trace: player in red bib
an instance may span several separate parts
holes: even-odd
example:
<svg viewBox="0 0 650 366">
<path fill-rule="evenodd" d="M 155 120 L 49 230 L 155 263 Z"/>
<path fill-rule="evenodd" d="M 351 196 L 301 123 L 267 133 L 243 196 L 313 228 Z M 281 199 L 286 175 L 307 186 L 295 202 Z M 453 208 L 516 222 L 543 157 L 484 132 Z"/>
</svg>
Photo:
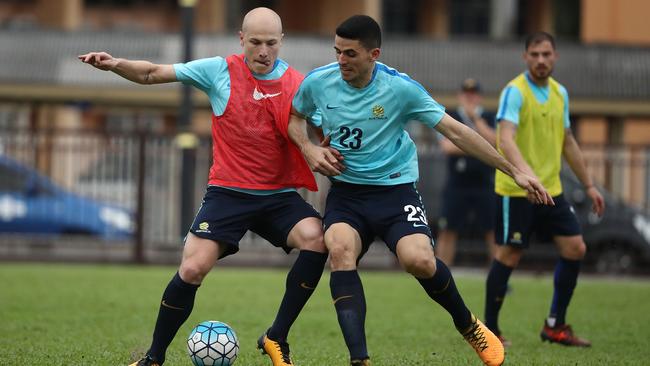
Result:
<svg viewBox="0 0 650 366">
<path fill-rule="evenodd" d="M 273 324 L 258 340 L 258 347 L 272 359 L 273 365 L 292 365 L 287 340 L 289 329 L 319 282 L 327 256 L 320 215 L 298 195 L 295 188 L 317 189 L 313 175 L 300 152 L 287 136 L 287 127 L 292 99 L 303 77 L 278 57 L 283 35 L 281 20 L 275 12 L 266 8 L 255 8 L 245 16 L 240 34 L 244 54 L 200 59 L 183 64 L 165 65 L 115 58 L 104 52 L 93 52 L 78 56 L 80 60 L 102 70 L 111 71 L 129 80 L 142 84 L 155 84 L 179 81 L 193 85 L 208 95 L 212 110 L 213 165 L 210 170 L 208 187 L 200 209 L 186 237 L 180 268 L 164 291 L 150 347 L 146 355 L 131 366 L 163 365 L 166 350 L 180 327 L 191 313 L 196 291 L 203 279 L 219 259 L 238 251 L 240 240 L 249 229 L 287 252 L 294 248 L 301 250 L 287 277 L 285 294 Z"/>
</svg>

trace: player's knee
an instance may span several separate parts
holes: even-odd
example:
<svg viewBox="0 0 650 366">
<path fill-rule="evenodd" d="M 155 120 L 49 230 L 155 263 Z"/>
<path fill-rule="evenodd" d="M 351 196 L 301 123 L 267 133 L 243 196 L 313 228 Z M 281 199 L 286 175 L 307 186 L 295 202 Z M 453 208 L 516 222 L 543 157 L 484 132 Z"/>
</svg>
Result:
<svg viewBox="0 0 650 366">
<path fill-rule="evenodd" d="M 416 257 L 408 260 L 403 263 L 404 269 L 409 273 L 414 276 L 418 278 L 432 278 L 436 271 L 436 264 L 435 259 L 429 258 Z"/>
<path fill-rule="evenodd" d="M 523 252 L 522 250 L 516 250 L 502 246 L 499 246 L 495 254 L 495 259 L 501 263 L 509 267 L 513 268 L 517 267 L 522 256 Z"/>
<path fill-rule="evenodd" d="M 325 246 L 323 234 L 322 230 L 320 226 L 315 226 L 313 227 L 309 227 L 300 232 L 298 239 L 298 248 L 301 250 L 307 250 L 325 253 L 327 250 Z"/>
<path fill-rule="evenodd" d="M 585 244 L 584 241 L 580 241 L 580 242 L 570 247 L 567 256 L 570 259 L 577 260 L 581 260 L 585 257 L 587 249 Z"/>
<path fill-rule="evenodd" d="M 181 278 L 184 282 L 195 284 L 200 284 L 207 274 L 210 269 L 209 267 L 197 262 L 189 261 L 184 261 L 181 265 L 179 269 L 179 274 Z"/>
<path fill-rule="evenodd" d="M 327 251 L 324 241 L 322 226 L 321 221 L 316 219 L 306 219 L 297 224 L 294 229 L 290 232 L 288 240 L 288 245 L 303 250 L 308 250 L 323 253 Z"/>
<path fill-rule="evenodd" d="M 354 251 L 351 246 L 345 244 L 341 242 L 330 242 L 328 246 L 329 253 L 330 257 L 330 264 L 333 270 L 338 270 L 349 269 L 350 266 L 354 267 L 356 264 L 356 260 Z"/>
<path fill-rule="evenodd" d="M 576 255 L 581 259 L 583 259 L 585 257 L 587 250 L 586 244 L 585 243 L 581 241 L 580 245 L 577 246 L 576 251 Z"/>
</svg>

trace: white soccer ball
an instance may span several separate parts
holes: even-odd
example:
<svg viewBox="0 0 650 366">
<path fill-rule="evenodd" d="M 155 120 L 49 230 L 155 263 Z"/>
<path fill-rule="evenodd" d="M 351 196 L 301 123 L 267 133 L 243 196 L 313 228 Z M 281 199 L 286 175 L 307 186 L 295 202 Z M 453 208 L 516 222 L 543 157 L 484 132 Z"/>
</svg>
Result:
<svg viewBox="0 0 650 366">
<path fill-rule="evenodd" d="M 239 350 L 239 346 L 237 337 L 233 329 L 228 325 L 222 322 L 216 321 L 204 321 L 197 325 L 191 332 L 187 340 L 188 352 L 192 361 L 195 366 L 228 366 L 233 365 L 237 357 Z"/>
</svg>

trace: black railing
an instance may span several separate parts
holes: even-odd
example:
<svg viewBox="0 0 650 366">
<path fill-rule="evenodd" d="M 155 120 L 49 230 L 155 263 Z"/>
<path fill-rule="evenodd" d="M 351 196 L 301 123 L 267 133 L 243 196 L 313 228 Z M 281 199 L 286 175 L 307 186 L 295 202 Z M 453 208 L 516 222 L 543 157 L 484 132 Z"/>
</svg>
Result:
<svg viewBox="0 0 650 366">
<path fill-rule="evenodd" d="M 25 241 L 42 242 L 55 241 L 73 234 L 91 235 L 92 239 L 87 241 L 106 247 L 118 242 L 131 249 L 129 258 L 137 262 L 156 261 L 156 257 L 149 252 L 178 252 L 184 233 L 178 226 L 180 211 L 179 176 L 182 152 L 175 144 L 173 135 L 138 132 L 128 134 L 49 130 L 35 132 L 23 130 L 3 130 L 0 134 L 0 161 L 3 165 L 0 174 L 0 241 Z M 646 214 L 650 214 L 650 146 L 613 146 L 587 145 L 583 149 L 589 170 L 603 189 Z M 432 141 L 431 145 L 420 147 L 421 180 L 419 187 L 430 215 L 437 215 L 439 198 L 445 177 L 444 157 Z M 58 215 L 67 215 L 47 206 L 44 201 L 57 194 L 65 196 L 68 201 L 49 202 L 53 205 L 71 205 L 68 209 L 99 210 L 99 225 L 116 226 L 114 231 L 82 225 L 70 219 L 66 228 L 65 217 L 60 218 L 63 223 L 49 224 L 45 219 Z M 205 190 L 212 151 L 210 138 L 202 138 L 195 154 L 195 183 L 192 195 L 195 212 Z M 324 192 L 303 192 L 307 200 L 321 210 Z M 36 214 L 32 220 L 16 224 L 18 216 L 27 217 L 26 210 L 45 210 Z M 249 234 L 244 241 L 249 245 L 255 246 L 262 240 Z M 326 190 L 326 179 L 319 176 L 321 191 Z M 95 220 L 88 210 L 85 219 L 89 222 Z M 29 200 L 40 203 L 19 203 L 20 199 Z"/>
</svg>

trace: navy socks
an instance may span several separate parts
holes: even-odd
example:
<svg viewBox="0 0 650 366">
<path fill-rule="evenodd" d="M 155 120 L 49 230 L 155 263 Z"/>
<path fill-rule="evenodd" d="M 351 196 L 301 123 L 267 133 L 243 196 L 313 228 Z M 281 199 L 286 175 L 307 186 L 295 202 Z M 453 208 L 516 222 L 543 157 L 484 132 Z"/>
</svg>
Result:
<svg viewBox="0 0 650 366">
<path fill-rule="evenodd" d="M 289 330 L 291 326 L 314 291 L 321 277 L 328 254 L 305 250 L 301 250 L 292 268 L 289 272 L 286 279 L 286 290 L 279 309 L 273 324 L 269 330 L 267 336 L 271 339 L 277 341 L 286 341 Z"/>
<path fill-rule="evenodd" d="M 341 329 L 347 346 L 349 350 L 351 359 L 364 359 L 368 357 L 365 334 L 365 326 L 366 306 L 365 297 L 362 284 L 359 276 L 356 270 L 350 271 L 336 271 L 331 273 L 330 282 L 331 293 L 336 310 L 339 324 Z"/>
<path fill-rule="evenodd" d="M 436 257 L 436 272 L 433 277 L 426 279 L 417 279 L 429 296 L 432 299 L 442 306 L 452 317 L 454 323 L 457 329 L 467 329 L 471 324 L 471 313 L 467 308 L 457 289 L 452 275 L 447 266 L 440 260 Z"/>
<path fill-rule="evenodd" d="M 195 295 L 199 285 L 194 285 L 187 283 L 182 280 L 177 272 L 168 285 L 163 294 L 158 316 L 154 330 L 152 343 L 148 353 L 152 357 L 160 363 L 164 362 L 166 350 L 180 327 L 187 319 L 191 313 L 194 303 Z"/>
<path fill-rule="evenodd" d="M 500 331 L 498 325 L 498 316 L 505 296 L 507 291 L 509 278 L 514 268 L 509 267 L 495 259 L 493 261 L 487 278 L 486 285 L 485 314 L 485 325 L 496 334 L 499 335 Z"/>
<path fill-rule="evenodd" d="M 563 258 L 560 258 L 556 265 L 554 276 L 554 294 L 551 306 L 549 318 L 549 326 L 565 325 L 566 312 L 576 286 L 581 262 L 580 260 L 571 260 Z"/>
</svg>

